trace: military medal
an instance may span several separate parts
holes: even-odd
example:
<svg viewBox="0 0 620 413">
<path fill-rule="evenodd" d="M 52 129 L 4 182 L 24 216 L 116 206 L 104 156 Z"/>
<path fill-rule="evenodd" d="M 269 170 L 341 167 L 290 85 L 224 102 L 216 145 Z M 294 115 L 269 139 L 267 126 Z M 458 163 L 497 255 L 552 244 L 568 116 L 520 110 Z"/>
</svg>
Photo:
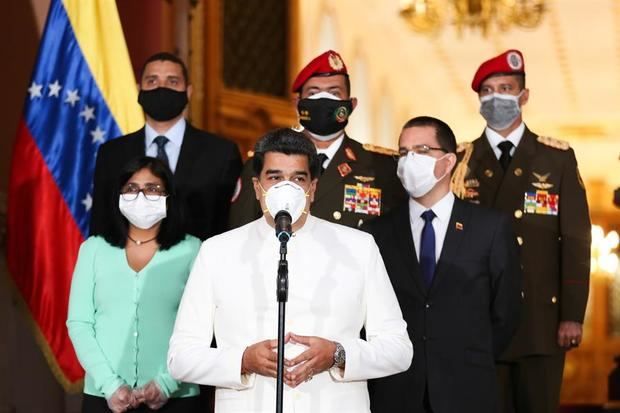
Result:
<svg viewBox="0 0 620 413">
<path fill-rule="evenodd" d="M 341 163 L 337 168 L 342 178 L 346 176 L 350 173 L 352 172 L 352 168 L 350 167 L 348 163 L 344 162 L 346 163 Z"/>
<path fill-rule="evenodd" d="M 552 215 L 557 216 L 559 207 L 559 194 L 550 194 L 545 190 L 538 190 L 535 192 L 526 192 L 524 195 L 524 213 L 531 214 Z"/>
<path fill-rule="evenodd" d="M 548 177 L 549 179 L 550 173 L 544 174 L 539 174 L 535 172 L 531 172 L 534 176 L 538 181 L 539 182 L 532 182 L 532 186 L 542 190 L 546 190 L 551 188 L 555 185 L 547 182 Z"/>
<path fill-rule="evenodd" d="M 375 177 L 361 176 L 357 175 L 359 176 L 354 176 L 354 180 L 355 179 L 363 183 L 367 183 L 372 182 L 375 180 Z"/>
<path fill-rule="evenodd" d="M 381 189 L 377 188 L 373 188 L 368 184 L 359 183 L 355 185 L 348 184 L 344 186 L 344 198 L 343 211 L 351 212 L 370 215 L 380 215 L 381 209 Z"/>
<path fill-rule="evenodd" d="M 480 185 L 478 179 L 472 178 L 464 180 L 464 184 L 463 197 L 465 199 L 469 199 L 476 198 L 479 196 L 479 192 L 474 188 L 478 188 Z"/>
</svg>

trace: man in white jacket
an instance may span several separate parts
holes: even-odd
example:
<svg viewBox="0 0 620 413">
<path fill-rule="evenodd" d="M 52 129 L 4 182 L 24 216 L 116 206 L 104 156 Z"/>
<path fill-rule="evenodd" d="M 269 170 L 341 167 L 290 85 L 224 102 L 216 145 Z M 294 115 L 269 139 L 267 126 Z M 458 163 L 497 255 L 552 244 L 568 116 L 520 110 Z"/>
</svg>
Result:
<svg viewBox="0 0 620 413">
<path fill-rule="evenodd" d="M 216 386 L 215 409 L 216 413 L 239 412 L 272 412 L 275 408 L 278 304 L 276 294 L 276 274 L 279 257 L 279 242 L 275 235 L 273 217 L 282 208 L 291 213 L 293 235 L 288 243 L 289 291 L 286 313 L 286 327 L 284 412 L 370 412 L 366 380 L 406 371 L 412 362 L 413 350 L 397 300 L 377 247 L 370 235 L 316 218 L 308 213 L 316 188 L 319 164 L 314 146 L 303 134 L 287 129 L 279 129 L 268 134 L 256 144 L 254 160 L 254 190 L 264 212 L 263 217 L 246 225 L 205 241 L 195 262 L 181 302 L 168 354 L 168 367 L 173 377 L 179 380 Z M 214 336 L 218 348 L 209 347 Z M 359 338 L 364 327 L 366 339 Z"/>
</svg>

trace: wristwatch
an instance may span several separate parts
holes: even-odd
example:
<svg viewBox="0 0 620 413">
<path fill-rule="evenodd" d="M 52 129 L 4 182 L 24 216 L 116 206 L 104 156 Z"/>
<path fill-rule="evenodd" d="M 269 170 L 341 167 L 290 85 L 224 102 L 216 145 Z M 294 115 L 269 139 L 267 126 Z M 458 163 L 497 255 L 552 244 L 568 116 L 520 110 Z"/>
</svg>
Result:
<svg viewBox="0 0 620 413">
<path fill-rule="evenodd" d="M 336 344 L 336 349 L 333 356 L 334 362 L 332 366 L 333 367 L 343 368 L 346 362 L 346 355 L 344 347 L 339 343 L 338 342 L 334 342 L 335 346 Z"/>
</svg>

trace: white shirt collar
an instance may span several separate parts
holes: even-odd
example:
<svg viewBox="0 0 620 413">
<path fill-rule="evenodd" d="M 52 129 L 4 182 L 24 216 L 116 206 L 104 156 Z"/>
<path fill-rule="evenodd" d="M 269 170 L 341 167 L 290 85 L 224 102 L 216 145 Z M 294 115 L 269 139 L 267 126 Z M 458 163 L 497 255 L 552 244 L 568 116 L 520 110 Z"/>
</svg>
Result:
<svg viewBox="0 0 620 413">
<path fill-rule="evenodd" d="M 497 158 L 501 155 L 501 151 L 498 147 L 499 143 L 500 143 L 506 140 L 510 141 L 514 146 L 513 151 L 512 149 L 511 154 L 514 154 L 514 151 L 518 146 L 525 130 L 525 125 L 522 121 L 519 126 L 514 130 L 505 138 L 495 131 L 487 126 L 485 129 L 485 134 L 490 145 L 496 154 Z"/>
<path fill-rule="evenodd" d="M 323 153 L 328 156 L 328 161 L 332 159 L 342 144 L 345 134 L 343 133 L 340 137 L 333 142 L 332 142 L 328 148 L 322 149 L 317 148 L 317 153 Z"/>
<path fill-rule="evenodd" d="M 147 149 L 153 142 L 157 136 L 165 136 L 172 143 L 178 148 L 180 148 L 182 144 L 185 131 L 186 127 L 186 121 L 183 117 L 172 126 L 169 130 L 161 134 L 157 132 L 146 122 L 145 129 L 145 141 Z"/>
<path fill-rule="evenodd" d="M 412 223 L 416 220 L 421 218 L 422 213 L 430 209 L 435 213 L 437 219 L 443 223 L 447 224 L 449 222 L 455 198 L 452 192 L 448 190 L 448 193 L 432 206 L 428 208 L 417 202 L 417 201 L 410 197 L 409 202 L 410 219 Z"/>
</svg>

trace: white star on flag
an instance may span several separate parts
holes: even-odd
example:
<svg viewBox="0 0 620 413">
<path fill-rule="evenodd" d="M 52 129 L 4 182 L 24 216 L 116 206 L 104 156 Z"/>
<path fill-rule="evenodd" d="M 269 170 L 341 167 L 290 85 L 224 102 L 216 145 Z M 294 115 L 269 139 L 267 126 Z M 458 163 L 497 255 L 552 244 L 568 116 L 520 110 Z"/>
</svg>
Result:
<svg viewBox="0 0 620 413">
<path fill-rule="evenodd" d="M 42 84 L 37 84 L 34 80 L 28 90 L 30 97 L 31 100 L 35 98 L 36 97 L 42 97 L 41 91 L 43 86 Z"/>
<path fill-rule="evenodd" d="M 81 202 L 84 206 L 86 210 L 87 211 L 89 211 L 91 209 L 92 205 L 92 198 L 90 194 L 91 193 L 87 193 L 85 197 Z"/>
<path fill-rule="evenodd" d="M 76 88 L 75 90 L 67 92 L 67 97 L 64 102 L 67 103 L 68 103 L 73 107 L 74 107 L 78 100 L 79 102 L 80 98 L 78 94 L 78 90 Z"/>
<path fill-rule="evenodd" d="M 95 119 L 94 110 L 96 108 L 86 105 L 82 112 L 79 113 L 79 116 L 85 118 L 83 119 L 87 122 L 92 119 Z"/>
<path fill-rule="evenodd" d="M 55 82 L 51 84 L 48 85 L 49 89 L 48 97 L 52 97 L 53 96 L 58 98 L 59 97 L 59 93 L 62 88 L 63 87 L 59 84 L 58 80 L 55 80 Z"/>
<path fill-rule="evenodd" d="M 98 142 L 103 143 L 104 143 L 104 136 L 106 132 L 107 131 L 102 130 L 99 126 L 94 130 L 89 133 L 93 136 L 92 143 Z"/>
</svg>

